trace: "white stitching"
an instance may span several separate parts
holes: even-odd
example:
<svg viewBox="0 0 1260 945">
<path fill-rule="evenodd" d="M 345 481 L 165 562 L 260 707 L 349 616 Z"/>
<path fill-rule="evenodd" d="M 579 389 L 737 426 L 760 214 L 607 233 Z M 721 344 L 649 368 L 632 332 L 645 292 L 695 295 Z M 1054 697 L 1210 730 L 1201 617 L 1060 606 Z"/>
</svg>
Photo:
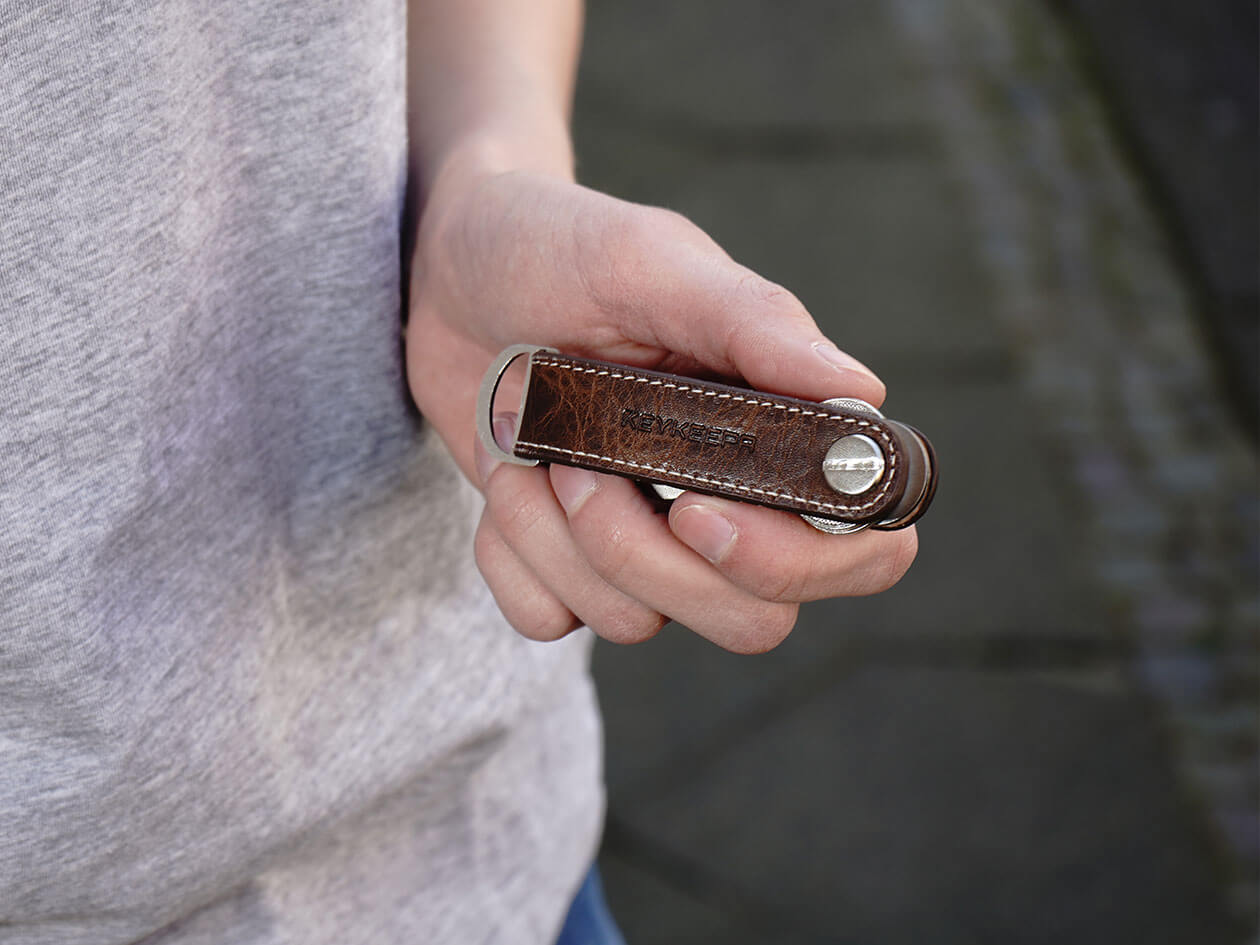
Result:
<svg viewBox="0 0 1260 945">
<path fill-rule="evenodd" d="M 758 400 L 727 392 L 719 392 L 709 389 L 683 385 L 652 378 L 621 374 L 604 369 L 588 368 L 553 360 L 536 360 L 531 363 L 536 366 L 551 366 L 579 373 L 594 373 L 598 376 L 607 376 L 612 378 L 665 387 L 682 391 L 733 399 L 753 405 L 800 413 L 807 416 L 816 416 L 824 419 L 853 422 L 859 425 L 878 429 L 877 425 L 858 418 L 839 416 L 826 412 L 809 410 L 790 405 Z"/>
<path fill-rule="evenodd" d="M 823 510 L 850 512 L 859 512 L 878 504 L 884 490 L 876 498 L 858 506 L 851 506 L 820 502 L 793 494 L 761 489 L 728 480 L 708 478 L 666 467 L 653 466 L 582 451 L 518 440 L 515 445 L 547 452 L 561 453 L 571 457 L 577 457 L 601 461 L 638 470 L 663 474 L 705 485 L 719 486 L 742 492 L 795 501 Z"/>
<path fill-rule="evenodd" d="M 822 502 L 793 494 L 762 489 L 729 480 L 708 478 L 666 467 L 658 467 L 582 451 L 517 440 L 516 446 L 561 453 L 569 456 L 600 460 L 615 465 L 673 476 L 706 485 L 719 486 L 739 492 L 795 501 L 824 510 L 854 513 L 873 507 L 881 502 L 894 480 L 898 457 L 894 442 L 878 425 L 860 418 L 839 416 L 830 413 L 759 400 L 727 392 L 723 393 L 647 377 L 622 374 L 605 369 L 579 366 L 565 362 L 547 359 L 536 359 L 531 363 L 536 366 L 549 366 L 580 373 L 588 373 L 710 396 L 728 398 L 759 407 L 767 407 L 835 421 L 854 423 L 875 433 L 887 448 L 890 456 L 889 473 L 878 493 L 864 504 L 857 506 Z"/>
</svg>

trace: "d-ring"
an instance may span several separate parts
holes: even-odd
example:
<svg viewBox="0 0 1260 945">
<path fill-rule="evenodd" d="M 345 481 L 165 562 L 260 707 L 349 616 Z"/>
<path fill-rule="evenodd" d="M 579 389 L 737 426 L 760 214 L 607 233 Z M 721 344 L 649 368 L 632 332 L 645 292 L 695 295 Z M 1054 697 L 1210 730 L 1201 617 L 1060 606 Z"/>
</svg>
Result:
<svg viewBox="0 0 1260 945">
<path fill-rule="evenodd" d="M 493 361 L 483 378 L 478 392 L 476 412 L 476 427 L 481 443 L 491 457 L 498 461 L 527 466 L 538 465 L 538 460 L 522 459 L 502 449 L 496 441 L 493 431 L 493 406 L 499 385 L 508 368 L 517 358 L 539 352 L 558 353 L 556 349 L 544 346 L 524 344 L 508 346 Z M 528 391 L 528 373 L 522 392 L 521 410 Z"/>
</svg>

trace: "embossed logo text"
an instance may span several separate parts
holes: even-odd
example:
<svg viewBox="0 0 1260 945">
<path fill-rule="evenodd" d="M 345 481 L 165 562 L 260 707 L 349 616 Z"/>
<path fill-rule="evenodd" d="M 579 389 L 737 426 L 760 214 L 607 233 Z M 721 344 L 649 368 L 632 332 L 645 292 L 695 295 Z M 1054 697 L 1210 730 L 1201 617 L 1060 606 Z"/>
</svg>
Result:
<svg viewBox="0 0 1260 945">
<path fill-rule="evenodd" d="M 629 408 L 622 408 L 620 426 L 647 433 L 687 440 L 701 444 L 736 448 L 755 452 L 756 437 L 739 430 L 734 430 L 687 421 L 681 421 Z"/>
</svg>

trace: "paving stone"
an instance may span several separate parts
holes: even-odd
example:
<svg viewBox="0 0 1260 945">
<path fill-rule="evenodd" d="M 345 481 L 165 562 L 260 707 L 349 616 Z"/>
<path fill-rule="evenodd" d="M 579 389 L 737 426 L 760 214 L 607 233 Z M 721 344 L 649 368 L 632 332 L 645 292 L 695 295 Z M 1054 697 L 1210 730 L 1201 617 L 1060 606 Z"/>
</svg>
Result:
<svg viewBox="0 0 1260 945">
<path fill-rule="evenodd" d="M 698 758 L 689 778 L 663 794 L 615 799 L 616 815 L 681 857 L 707 865 L 709 881 L 753 892 L 763 909 L 794 913 L 821 941 L 971 943 L 1222 943 L 1236 941 L 1213 878 L 1210 857 L 1181 815 L 1181 803 L 1140 700 L 992 674 L 867 669 L 759 729 L 719 758 Z"/>
<path fill-rule="evenodd" d="M 1140 630 L 1145 644 L 1150 647 L 1186 647 L 1203 638 L 1210 628 L 1213 615 L 1207 603 L 1198 597 L 1183 593 L 1171 588 L 1165 588 L 1150 595 L 1140 602 L 1134 615 L 1135 624 Z"/>
<path fill-rule="evenodd" d="M 1243 760 L 1254 765 L 1257 736 L 1255 707 L 1246 703 L 1191 706 L 1174 718 L 1174 729 L 1180 736 L 1186 748 L 1188 767 L 1193 771 L 1201 767 L 1236 763 Z"/>
<path fill-rule="evenodd" d="M 1216 808 L 1214 813 L 1223 835 L 1232 847 L 1234 853 L 1242 860 L 1255 864 L 1260 857 L 1260 815 L 1251 807 L 1226 807 Z"/>
<path fill-rule="evenodd" d="M 1183 651 L 1175 654 L 1160 652 L 1142 654 L 1137 661 L 1137 669 L 1144 683 L 1157 697 L 1174 706 L 1192 706 L 1213 703 L 1222 695 L 1222 670 L 1218 661 L 1199 653 Z"/>
<path fill-rule="evenodd" d="M 1260 773 L 1244 760 L 1227 763 L 1195 766 L 1190 772 L 1190 778 L 1195 787 L 1218 804 L 1213 804 L 1224 809 L 1238 811 L 1249 810 L 1260 789 Z"/>
</svg>

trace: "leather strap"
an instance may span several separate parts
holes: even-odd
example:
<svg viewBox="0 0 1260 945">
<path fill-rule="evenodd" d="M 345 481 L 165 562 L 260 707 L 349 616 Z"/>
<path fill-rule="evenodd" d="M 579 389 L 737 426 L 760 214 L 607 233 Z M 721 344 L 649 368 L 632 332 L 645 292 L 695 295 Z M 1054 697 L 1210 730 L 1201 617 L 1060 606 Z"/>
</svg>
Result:
<svg viewBox="0 0 1260 945">
<path fill-rule="evenodd" d="M 840 521 L 902 527 L 925 509 L 934 475 L 930 448 L 917 432 L 874 414 L 545 351 L 533 351 L 513 454 L 521 459 L 558 462 Z M 832 489 L 824 475 L 823 461 L 832 445 L 850 434 L 861 434 L 878 445 L 885 469 L 879 479 L 858 495 L 847 495 Z"/>
</svg>

